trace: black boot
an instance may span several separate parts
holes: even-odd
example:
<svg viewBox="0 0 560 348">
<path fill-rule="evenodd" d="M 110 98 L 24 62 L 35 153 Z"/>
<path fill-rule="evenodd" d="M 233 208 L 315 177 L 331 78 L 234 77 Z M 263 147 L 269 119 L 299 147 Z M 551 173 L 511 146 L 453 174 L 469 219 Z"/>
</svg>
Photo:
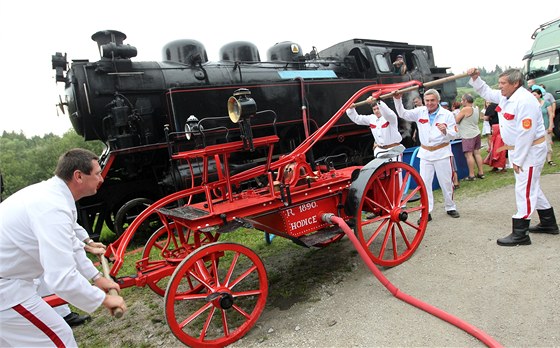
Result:
<svg viewBox="0 0 560 348">
<path fill-rule="evenodd" d="M 529 227 L 529 232 L 536 233 L 560 234 L 559 228 L 557 224 L 554 212 L 552 206 L 551 208 L 542 210 L 537 210 L 540 219 L 540 223 L 535 226 Z"/>
<path fill-rule="evenodd" d="M 497 244 L 501 246 L 509 246 L 526 245 L 530 245 L 531 241 L 529 235 L 528 236 L 529 230 L 530 220 L 522 219 L 518 219 L 512 218 L 512 234 L 506 237 L 497 240 Z"/>
</svg>

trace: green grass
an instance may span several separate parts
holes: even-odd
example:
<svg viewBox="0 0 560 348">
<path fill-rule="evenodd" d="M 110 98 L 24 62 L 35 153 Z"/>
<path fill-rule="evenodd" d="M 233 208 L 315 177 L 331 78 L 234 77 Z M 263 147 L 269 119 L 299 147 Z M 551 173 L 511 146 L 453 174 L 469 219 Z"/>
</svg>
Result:
<svg viewBox="0 0 560 348">
<path fill-rule="evenodd" d="M 459 201 L 465 197 L 471 197 L 483 194 L 508 185 L 513 185 L 515 181 L 513 171 L 513 169 L 508 168 L 507 173 L 499 173 L 501 174 L 490 172 L 493 167 L 483 164 L 485 177 L 486 178 L 473 181 L 460 180 L 460 188 L 454 192 L 454 200 Z M 543 170 L 541 175 L 545 175 L 560 172 L 560 141 L 555 141 L 553 145 L 553 153 L 552 160 L 559 165 L 555 166 L 551 166 L 545 163 Z M 434 191 L 434 200 L 441 202 L 443 201 L 441 190 Z M 488 153 L 487 146 L 485 146 L 481 151 L 482 158 L 484 159 Z M 483 146 L 487 143 L 486 136 L 482 140 Z M 476 164 L 475 166 L 475 174 L 476 172 Z"/>
</svg>

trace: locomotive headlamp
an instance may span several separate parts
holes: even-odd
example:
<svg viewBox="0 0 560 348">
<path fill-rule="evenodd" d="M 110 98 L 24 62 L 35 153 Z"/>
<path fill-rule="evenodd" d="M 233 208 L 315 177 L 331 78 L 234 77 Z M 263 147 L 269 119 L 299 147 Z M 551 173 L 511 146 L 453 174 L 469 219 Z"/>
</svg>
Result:
<svg viewBox="0 0 560 348">
<path fill-rule="evenodd" d="M 255 115 L 257 108 L 256 102 L 250 97 L 251 93 L 248 89 L 244 88 L 235 90 L 233 96 L 228 99 L 228 113 L 230 118 L 232 122 L 237 123 L 239 122 L 240 118 L 249 118 Z"/>
<path fill-rule="evenodd" d="M 186 139 L 190 140 L 195 133 L 200 133 L 203 129 L 203 127 L 199 125 L 199 120 L 193 115 L 191 115 L 187 120 L 184 127 Z"/>
</svg>

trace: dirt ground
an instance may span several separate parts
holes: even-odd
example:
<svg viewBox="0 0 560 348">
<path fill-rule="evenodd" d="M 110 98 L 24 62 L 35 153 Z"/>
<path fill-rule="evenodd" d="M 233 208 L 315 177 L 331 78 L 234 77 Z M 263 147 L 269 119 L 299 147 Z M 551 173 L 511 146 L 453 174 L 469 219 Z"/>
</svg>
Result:
<svg viewBox="0 0 560 348">
<path fill-rule="evenodd" d="M 498 247 L 495 239 L 509 234 L 511 227 L 511 217 L 515 209 L 513 186 L 509 186 L 484 195 L 457 202 L 462 217 L 454 220 L 446 215 L 441 205 L 435 205 L 433 216 L 421 245 L 412 258 L 397 267 L 383 270 L 384 275 L 400 290 L 453 315 L 481 330 L 506 347 L 551 347 L 560 345 L 560 235 L 531 235 L 532 245 L 520 247 Z M 485 346 L 480 341 L 458 328 L 396 298 L 380 284 L 357 256 L 354 270 L 340 282 L 322 285 L 323 294 L 318 301 L 299 303 L 286 310 L 275 309 L 265 310 L 255 328 L 232 346 L 237 347 L 416 347 L 424 346 L 467 347 Z M 560 211 L 560 173 L 543 176 L 541 182 L 549 200 Z"/>
<path fill-rule="evenodd" d="M 495 240 L 511 232 L 511 217 L 515 209 L 513 186 L 508 186 L 480 196 L 463 199 L 457 202 L 462 217 L 454 220 L 445 214 L 442 203 L 436 203 L 424 240 L 412 258 L 397 267 L 381 270 L 391 283 L 403 292 L 440 309 L 479 329 L 505 347 L 560 347 L 560 235 L 531 235 L 532 245 L 519 247 L 498 247 Z M 348 239 L 344 239 L 313 254 L 302 252 L 287 255 L 288 260 L 263 260 L 267 269 L 271 262 L 289 264 L 283 269 L 285 279 L 284 288 L 304 286 L 309 289 L 307 296 L 286 301 L 275 299 L 273 285 L 269 290 L 269 301 L 255 328 L 230 347 L 482 347 L 483 343 L 457 327 L 396 298 L 375 278 L 359 257 Z M 86 346 L 92 335 L 105 337 L 111 346 L 178 347 L 183 345 L 172 335 L 163 318 L 161 305 L 151 299 L 130 304 L 126 321 L 118 321 L 96 311 L 93 321 L 74 330 L 80 346 Z M 541 183 L 552 205 L 560 212 L 560 173 L 542 176 Z M 304 266 L 311 276 L 303 281 L 294 275 Z M 147 289 L 142 289 L 147 299 L 159 298 Z"/>
</svg>

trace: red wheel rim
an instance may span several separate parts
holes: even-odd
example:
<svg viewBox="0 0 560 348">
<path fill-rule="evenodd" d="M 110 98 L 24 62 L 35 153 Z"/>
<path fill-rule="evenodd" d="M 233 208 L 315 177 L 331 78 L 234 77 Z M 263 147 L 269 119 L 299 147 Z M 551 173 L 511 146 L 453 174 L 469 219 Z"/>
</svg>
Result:
<svg viewBox="0 0 560 348">
<path fill-rule="evenodd" d="M 424 235 L 428 217 L 428 202 L 426 190 L 422 179 L 416 170 L 409 165 L 401 162 L 387 162 L 379 167 L 372 175 L 367 184 L 360 202 L 355 230 L 359 240 L 366 250 L 373 262 L 379 265 L 391 267 L 400 264 L 409 258 L 418 247 Z M 407 187 L 414 188 L 405 192 Z"/>
<path fill-rule="evenodd" d="M 175 268 L 186 256 L 202 245 L 208 244 L 217 241 L 219 237 L 217 233 L 193 231 L 185 228 L 180 228 L 180 235 L 175 223 L 173 222 L 161 227 L 150 237 L 145 246 L 142 255 L 142 259 L 148 258 L 147 266 L 152 269 L 158 269 L 163 267 L 167 267 L 168 271 L 158 273 L 159 278 L 153 278 L 149 277 L 146 283 L 150 289 L 160 296 L 164 296 L 166 287 Z M 194 286 L 194 284 L 188 292 L 196 292 L 200 290 L 201 286 Z"/>
<path fill-rule="evenodd" d="M 165 313 L 167 322 L 173 333 L 181 342 L 194 347 L 223 347 L 243 337 L 254 325 L 265 307 L 268 290 L 268 283 L 265 267 L 258 255 L 246 247 L 233 243 L 218 242 L 203 246 L 186 257 L 176 269 L 168 285 L 165 297 Z M 203 287 L 198 294 L 185 292 L 183 288 L 199 284 Z M 186 283 L 187 275 L 195 280 L 195 284 Z"/>
</svg>

